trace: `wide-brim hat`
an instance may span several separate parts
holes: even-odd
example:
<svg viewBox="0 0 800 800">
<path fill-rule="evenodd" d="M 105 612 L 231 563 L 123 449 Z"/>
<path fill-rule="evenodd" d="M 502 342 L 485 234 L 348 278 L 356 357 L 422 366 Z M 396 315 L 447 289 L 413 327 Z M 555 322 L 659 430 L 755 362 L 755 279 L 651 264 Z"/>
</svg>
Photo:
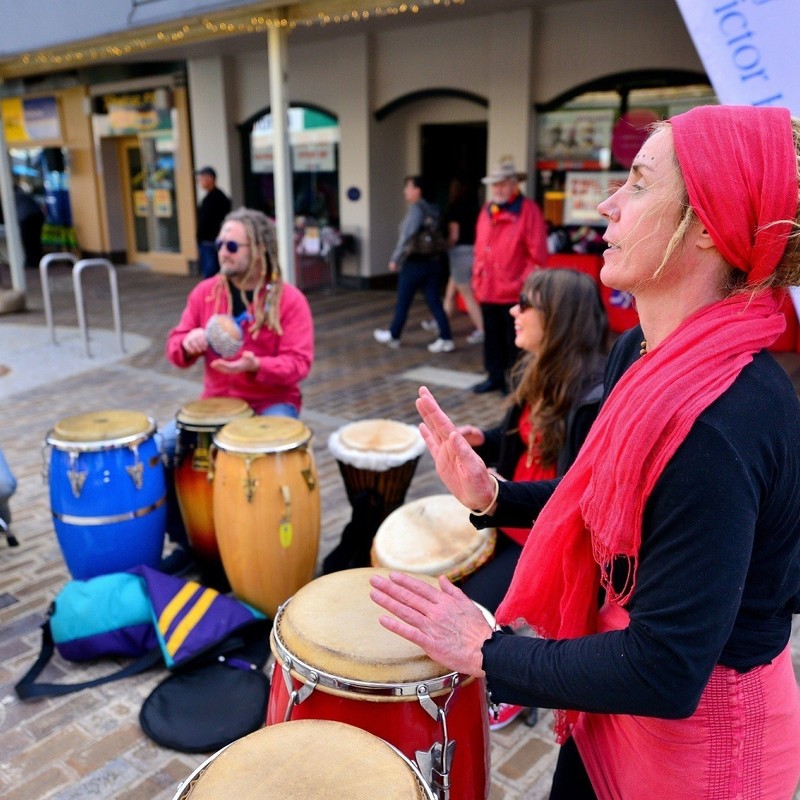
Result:
<svg viewBox="0 0 800 800">
<path fill-rule="evenodd" d="M 482 183 L 489 185 L 501 182 L 508 179 L 513 179 L 520 181 L 526 179 L 527 174 L 516 169 L 513 157 L 509 156 L 503 156 L 494 167 L 490 170 L 489 174 L 482 179 Z"/>
</svg>

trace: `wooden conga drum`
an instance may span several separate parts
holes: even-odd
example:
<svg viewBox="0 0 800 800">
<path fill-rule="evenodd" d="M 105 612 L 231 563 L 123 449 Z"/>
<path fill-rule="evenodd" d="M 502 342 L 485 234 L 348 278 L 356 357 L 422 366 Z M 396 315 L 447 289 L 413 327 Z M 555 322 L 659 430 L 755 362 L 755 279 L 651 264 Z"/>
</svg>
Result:
<svg viewBox="0 0 800 800">
<path fill-rule="evenodd" d="M 435 796 L 425 783 L 416 767 L 393 746 L 363 730 L 345 723 L 320 720 L 304 720 L 261 729 L 227 746 L 203 763 L 180 787 L 173 800 L 435 800 Z"/>
<path fill-rule="evenodd" d="M 349 502 L 354 506 L 359 496 L 366 493 L 374 498 L 374 504 L 382 504 L 384 517 L 403 504 L 419 459 L 425 450 L 425 444 L 416 426 L 387 419 L 370 419 L 347 424 L 329 436 L 328 447 L 336 459 L 344 482 Z"/>
<path fill-rule="evenodd" d="M 46 435 L 45 444 L 51 448 L 48 476 L 51 506 L 56 534 L 69 571 L 73 578 L 82 580 L 127 569 L 142 564 L 156 568 L 160 562 L 166 526 L 166 482 L 164 469 L 154 437 L 156 426 L 153 419 L 138 411 L 116 409 L 94 411 L 61 419 Z"/>
<path fill-rule="evenodd" d="M 213 508 L 213 487 L 209 477 L 209 451 L 214 433 L 233 419 L 253 416 L 253 410 L 244 400 L 228 397 L 215 397 L 190 401 L 181 406 L 176 416 L 176 442 L 174 480 L 177 499 L 189 542 L 198 559 L 207 562 L 219 562 L 220 558 L 214 525 Z"/>
<path fill-rule="evenodd" d="M 372 550 L 372 566 L 434 576 L 445 575 L 454 583 L 462 580 L 483 565 L 492 556 L 496 542 L 496 531 L 492 528 L 477 530 L 469 520 L 470 511 L 450 494 L 438 494 L 412 501 L 393 511 L 380 526 L 373 541 Z"/>
<path fill-rule="evenodd" d="M 369 598 L 369 578 L 377 572 L 387 575 L 387 571 L 364 567 L 327 574 L 309 583 L 281 607 L 273 625 L 270 642 L 277 663 L 272 677 L 266 725 L 301 719 L 324 719 L 340 721 L 360 727 L 397 747 L 406 757 L 416 761 L 425 780 L 440 798 L 445 787 L 451 786 L 450 797 L 471 800 L 487 798 L 490 787 L 488 713 L 485 681 L 450 672 L 427 657 L 419 647 L 383 628 L 377 619 L 385 612 Z M 420 576 L 434 585 L 436 579 Z"/>
<path fill-rule="evenodd" d="M 223 567 L 235 595 L 273 618 L 280 604 L 313 578 L 320 538 L 320 496 L 315 462 L 311 448 L 311 432 L 300 420 L 276 416 L 256 416 L 232 421 L 219 430 L 212 439 L 216 451 L 212 457 L 214 524 Z"/>
</svg>

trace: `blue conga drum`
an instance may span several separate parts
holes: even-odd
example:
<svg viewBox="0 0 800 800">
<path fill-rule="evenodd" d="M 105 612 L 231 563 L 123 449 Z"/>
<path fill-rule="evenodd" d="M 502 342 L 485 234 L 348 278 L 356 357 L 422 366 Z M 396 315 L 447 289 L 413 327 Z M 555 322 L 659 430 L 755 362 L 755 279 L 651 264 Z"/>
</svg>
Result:
<svg viewBox="0 0 800 800">
<path fill-rule="evenodd" d="M 56 534 L 68 568 L 73 578 L 83 580 L 99 575 L 122 571 L 141 564 L 157 567 L 161 558 L 166 525 L 166 488 L 165 471 L 154 436 L 156 429 L 154 420 L 142 413 L 128 410 L 101 410 L 61 419 L 46 436 L 45 444 L 50 446 L 49 479 L 50 500 Z"/>
</svg>

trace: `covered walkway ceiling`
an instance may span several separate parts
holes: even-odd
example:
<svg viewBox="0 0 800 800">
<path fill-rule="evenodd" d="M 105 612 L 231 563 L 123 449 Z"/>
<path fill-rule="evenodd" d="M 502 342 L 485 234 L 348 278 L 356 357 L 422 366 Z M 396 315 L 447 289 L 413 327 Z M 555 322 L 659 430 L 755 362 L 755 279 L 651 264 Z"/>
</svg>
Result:
<svg viewBox="0 0 800 800">
<path fill-rule="evenodd" d="M 538 7 L 560 3 L 565 0 L 297 0 L 288 3 L 280 0 L 262 0 L 256 3 L 243 3 L 237 7 L 172 20 L 163 24 L 112 32 L 103 36 L 0 57 L 0 80 L 6 81 L 44 73 L 79 70 L 102 62 L 186 58 L 203 54 L 203 48 L 213 41 L 216 52 L 235 51 L 263 45 L 263 39 L 252 35 L 278 28 L 293 32 L 293 36 L 330 35 L 332 29 L 342 33 L 360 24 L 372 28 L 414 22 L 416 17 L 430 12 L 430 18 L 441 17 L 445 9 L 458 9 L 463 13 L 471 14 L 526 7 Z"/>
</svg>

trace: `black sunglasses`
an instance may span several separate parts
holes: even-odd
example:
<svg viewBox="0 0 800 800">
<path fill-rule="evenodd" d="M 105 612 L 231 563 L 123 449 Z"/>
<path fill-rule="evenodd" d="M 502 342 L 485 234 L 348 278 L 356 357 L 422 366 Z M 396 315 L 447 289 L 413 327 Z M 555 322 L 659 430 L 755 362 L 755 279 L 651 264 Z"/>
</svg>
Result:
<svg viewBox="0 0 800 800">
<path fill-rule="evenodd" d="M 541 311 L 542 310 L 540 305 L 532 300 L 524 292 L 519 295 L 518 304 L 521 314 L 531 308 Z"/>
<path fill-rule="evenodd" d="M 249 243 L 239 243 L 235 241 L 217 239 L 215 242 L 215 247 L 217 251 L 221 251 L 223 245 L 230 254 L 235 254 L 239 248 L 249 247 Z"/>
</svg>

